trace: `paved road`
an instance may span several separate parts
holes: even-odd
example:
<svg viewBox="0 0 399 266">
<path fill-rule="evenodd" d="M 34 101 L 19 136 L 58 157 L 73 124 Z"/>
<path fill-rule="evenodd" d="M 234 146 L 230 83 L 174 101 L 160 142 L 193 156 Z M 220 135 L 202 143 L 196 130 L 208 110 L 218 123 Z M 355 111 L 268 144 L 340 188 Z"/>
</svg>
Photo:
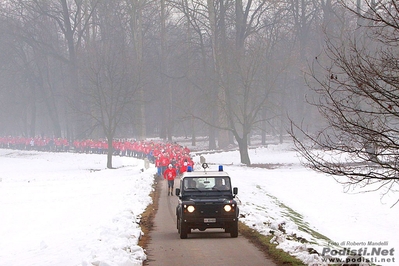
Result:
<svg viewBox="0 0 399 266">
<path fill-rule="evenodd" d="M 178 199 L 176 196 L 167 196 L 167 182 L 163 180 L 159 182 L 161 190 L 158 210 L 154 220 L 154 226 L 153 230 L 150 234 L 151 240 L 147 248 L 147 252 L 148 258 L 144 265 L 156 266 L 161 265 L 170 266 L 168 265 L 183 266 L 187 265 L 194 266 L 199 266 L 208 265 L 221 266 L 228 265 L 275 266 L 276 264 L 264 256 L 265 255 L 246 239 L 239 234 L 238 238 L 231 238 L 230 234 L 226 233 L 221 229 L 209 229 L 202 232 L 194 229 L 187 239 L 180 239 L 176 226 L 176 219 L 175 210 Z M 175 186 L 179 184 L 180 180 L 176 179 Z"/>
</svg>

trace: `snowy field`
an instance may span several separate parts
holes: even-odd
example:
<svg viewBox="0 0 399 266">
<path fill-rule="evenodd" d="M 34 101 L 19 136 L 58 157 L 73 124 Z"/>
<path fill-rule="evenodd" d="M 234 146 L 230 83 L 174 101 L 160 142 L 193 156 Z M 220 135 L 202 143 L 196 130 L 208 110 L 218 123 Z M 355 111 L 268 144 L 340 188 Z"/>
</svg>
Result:
<svg viewBox="0 0 399 266">
<path fill-rule="evenodd" d="M 144 172 L 139 171 L 143 168 L 143 162 L 132 158 L 114 157 L 115 170 L 106 169 L 106 155 L 89 155 L 83 154 L 24 152 L 8 150 L 0 150 L 0 163 L 2 167 L 0 187 L 0 266 L 22 265 L 36 266 L 109 265 L 139 265 L 146 257 L 143 251 L 137 244 L 141 229 L 137 223 L 140 215 L 151 201 L 150 194 L 152 187 L 154 168 Z"/>
<path fill-rule="evenodd" d="M 280 168 L 272 169 L 249 168 L 239 165 L 239 151 L 217 154 L 204 155 L 208 162 L 226 165 L 225 169 L 233 179 L 233 186 L 239 187 L 239 198 L 242 203 L 240 209 L 242 216 L 241 221 L 267 235 L 273 230 L 280 248 L 299 258 L 308 265 L 326 265 L 320 256 L 309 254 L 308 249 L 313 249 L 320 253 L 325 249 L 346 251 L 351 250 L 360 254 L 379 265 L 399 265 L 399 256 L 392 249 L 399 250 L 399 205 L 391 206 L 397 201 L 399 194 L 389 193 L 383 197 L 380 192 L 366 193 L 361 193 L 357 190 L 348 191 L 331 177 L 311 171 L 302 167 L 296 153 L 283 145 L 269 145 L 269 147 L 250 150 L 250 156 L 252 164 L 280 164 Z M 372 253 L 376 254 L 379 250 L 389 254 L 382 256 L 366 256 Z M 285 234 L 280 233 L 279 227 L 285 230 Z M 305 243 L 300 243 L 301 238 L 307 239 Z M 347 253 L 343 256 L 338 256 L 344 259 L 348 258 Z"/>
<path fill-rule="evenodd" d="M 65 153 L 47 153 L 0 150 L 0 162 L 2 169 L 0 176 L 0 266 L 29 265 L 45 266 L 98 265 L 109 265 L 122 266 L 141 265 L 147 254 L 137 244 L 141 231 L 138 224 L 140 215 L 151 201 L 149 194 L 152 189 L 153 175 L 156 171 L 153 165 L 142 173 L 143 161 L 125 157 L 114 157 L 114 170 L 106 169 L 106 156 Z M 276 169 L 250 168 L 240 165 L 238 152 L 228 152 L 203 155 L 212 168 L 221 163 L 232 178 L 233 186 L 239 187 L 241 221 L 264 234 L 275 234 L 274 240 L 280 247 L 310 265 L 326 265 L 318 254 L 309 254 L 308 250 L 333 253 L 344 248 L 354 250 L 362 249 L 363 255 L 377 260 L 379 265 L 398 265 L 399 258 L 391 248 L 399 249 L 399 241 L 397 235 L 399 231 L 399 206 L 390 207 L 397 200 L 398 194 L 388 195 L 382 198 L 379 192 L 370 193 L 344 192 L 344 188 L 330 177 L 309 171 L 301 166 L 295 152 L 283 145 L 269 145 L 269 147 L 250 150 L 251 163 L 282 164 Z M 194 161 L 199 162 L 199 156 L 195 156 Z M 374 256 L 367 256 L 372 251 Z M 382 252 L 376 256 L 378 249 Z"/>
</svg>

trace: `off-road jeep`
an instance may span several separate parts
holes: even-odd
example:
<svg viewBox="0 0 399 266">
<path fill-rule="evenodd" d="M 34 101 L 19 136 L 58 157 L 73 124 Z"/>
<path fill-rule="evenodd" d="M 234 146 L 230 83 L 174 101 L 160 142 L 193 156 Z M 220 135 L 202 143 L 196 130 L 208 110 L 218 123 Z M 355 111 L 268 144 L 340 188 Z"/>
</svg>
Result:
<svg viewBox="0 0 399 266">
<path fill-rule="evenodd" d="M 211 171 L 207 170 L 208 166 L 205 162 L 202 166 L 204 170 L 198 171 L 190 171 L 190 169 L 182 175 L 179 188 L 176 188 L 176 194 L 179 198 L 178 204 L 176 208 L 177 224 L 177 228 L 181 239 L 185 239 L 192 229 L 198 229 L 202 232 L 208 228 L 222 228 L 234 238 L 238 236 L 238 221 L 239 209 L 234 198 L 238 192 L 238 188 L 232 188 L 229 175 L 223 171 L 223 167 L 219 165 L 219 171 Z"/>
</svg>

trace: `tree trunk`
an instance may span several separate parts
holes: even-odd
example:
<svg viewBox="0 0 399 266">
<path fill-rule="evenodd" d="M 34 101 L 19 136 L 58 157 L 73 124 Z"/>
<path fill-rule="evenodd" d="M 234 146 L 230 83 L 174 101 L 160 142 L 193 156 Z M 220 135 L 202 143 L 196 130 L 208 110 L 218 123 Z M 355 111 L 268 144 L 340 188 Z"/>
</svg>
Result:
<svg viewBox="0 0 399 266">
<path fill-rule="evenodd" d="M 248 148 L 248 135 L 244 135 L 244 137 L 242 138 L 237 138 L 236 136 L 236 141 L 238 142 L 240 155 L 241 162 L 242 164 L 251 165 Z"/>
<path fill-rule="evenodd" d="M 267 109 L 264 105 L 264 107 L 262 107 L 261 114 L 262 119 L 261 126 L 261 143 L 262 145 L 266 145 L 266 132 L 267 134 L 266 125 L 267 125 L 266 122 Z"/>
<path fill-rule="evenodd" d="M 37 114 L 36 97 L 37 96 L 36 89 L 36 83 L 35 85 L 31 79 L 29 86 L 31 89 L 32 94 L 30 95 L 29 104 L 26 109 L 28 113 L 27 112 L 27 116 L 29 116 L 28 120 L 29 130 L 29 136 L 31 137 L 35 137 L 36 133 L 36 124 Z"/>
<path fill-rule="evenodd" d="M 219 2 L 220 6 L 220 15 L 219 22 L 217 22 L 217 19 L 214 0 L 207 0 L 208 13 L 209 15 L 210 30 L 212 49 L 213 65 L 216 75 L 216 80 L 214 84 L 215 88 L 214 88 L 217 93 L 217 99 L 219 99 L 216 103 L 217 117 L 218 126 L 226 128 L 228 127 L 227 121 L 227 115 L 225 112 L 226 95 L 225 90 L 223 84 L 225 77 L 224 68 L 226 67 L 225 52 L 226 48 L 225 23 L 224 19 L 225 17 L 225 10 L 223 5 L 223 1 Z M 218 144 L 219 148 L 226 148 L 229 144 L 229 136 L 227 131 L 223 130 L 218 130 Z"/>
<path fill-rule="evenodd" d="M 135 54 L 137 63 L 137 70 L 140 71 L 139 77 L 143 77 L 143 35 L 142 16 L 144 1 L 135 1 L 131 1 L 132 5 L 132 9 L 131 16 L 132 16 L 131 23 L 131 28 L 134 45 L 135 49 Z M 137 119 L 137 126 L 138 130 L 137 134 L 139 139 L 145 139 L 146 135 L 146 129 L 145 106 L 145 100 L 144 87 L 140 85 L 138 93 L 138 101 L 137 116 L 135 116 Z"/>
<path fill-rule="evenodd" d="M 109 138 L 107 139 L 108 143 L 107 160 L 107 168 L 109 169 L 113 169 L 112 162 L 113 150 L 112 141 L 113 143 L 113 138 Z"/>
<path fill-rule="evenodd" d="M 216 143 L 215 130 L 217 129 L 213 128 L 215 127 L 209 126 L 209 149 L 211 150 L 215 150 L 217 147 Z"/>
<path fill-rule="evenodd" d="M 164 98 L 161 99 L 161 103 L 163 112 L 161 112 L 161 121 L 162 119 L 160 134 L 161 139 L 168 139 L 170 135 L 169 110 L 170 112 L 169 105 L 169 88 L 166 82 L 165 71 L 166 73 L 166 11 L 165 0 L 161 0 L 160 21 L 160 68 L 161 81 L 162 97 L 168 96 L 166 99 Z"/>
<path fill-rule="evenodd" d="M 74 35 L 74 31 L 71 24 L 70 17 L 70 11 L 66 0 L 60 0 L 62 7 L 62 16 L 64 24 L 65 29 L 63 33 L 65 38 L 67 42 L 68 52 L 68 56 L 69 60 L 68 65 L 69 71 L 67 80 L 70 92 L 66 93 L 71 96 L 72 100 L 77 106 L 74 108 L 77 110 L 81 110 L 80 101 L 80 96 L 78 92 L 79 86 L 79 75 L 77 69 L 77 60 L 75 50 Z M 79 138 L 86 138 L 84 131 L 85 127 L 85 121 L 82 120 L 81 116 L 76 112 L 74 116 L 72 112 L 70 121 L 73 121 L 75 134 Z"/>
</svg>

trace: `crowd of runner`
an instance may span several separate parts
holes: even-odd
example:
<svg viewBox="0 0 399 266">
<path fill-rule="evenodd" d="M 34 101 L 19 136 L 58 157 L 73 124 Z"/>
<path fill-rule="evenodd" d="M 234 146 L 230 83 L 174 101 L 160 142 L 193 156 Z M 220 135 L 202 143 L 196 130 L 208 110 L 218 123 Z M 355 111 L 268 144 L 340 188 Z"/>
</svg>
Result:
<svg viewBox="0 0 399 266">
<path fill-rule="evenodd" d="M 146 158 L 158 168 L 158 174 L 161 176 L 170 163 L 179 173 L 185 172 L 188 166 L 193 166 L 193 162 L 190 156 L 190 149 L 182 146 L 176 143 L 163 142 L 159 142 L 151 140 L 143 140 L 139 141 L 122 139 L 123 140 L 112 140 L 113 155 L 133 157 L 140 159 Z M 108 143 L 105 139 L 95 140 L 90 139 L 82 140 L 76 140 L 71 143 L 66 139 L 62 138 L 34 137 L 36 138 L 14 137 L 0 137 L 0 148 L 7 149 L 29 150 L 55 152 L 71 152 L 93 154 L 106 154 L 108 151 Z"/>
</svg>

